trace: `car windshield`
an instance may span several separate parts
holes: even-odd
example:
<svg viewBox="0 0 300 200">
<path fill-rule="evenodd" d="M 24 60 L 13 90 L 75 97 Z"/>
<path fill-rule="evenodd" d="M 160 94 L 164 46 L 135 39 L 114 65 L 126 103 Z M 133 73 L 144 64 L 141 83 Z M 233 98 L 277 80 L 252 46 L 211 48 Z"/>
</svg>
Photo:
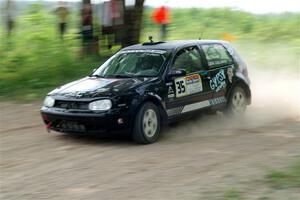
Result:
<svg viewBox="0 0 300 200">
<path fill-rule="evenodd" d="M 106 77 L 124 78 L 137 77 L 153 77 L 158 75 L 167 57 L 167 51 L 159 50 L 129 50 L 125 51 L 122 51 L 113 56 L 109 59 L 94 72 L 91 76 Z"/>
</svg>

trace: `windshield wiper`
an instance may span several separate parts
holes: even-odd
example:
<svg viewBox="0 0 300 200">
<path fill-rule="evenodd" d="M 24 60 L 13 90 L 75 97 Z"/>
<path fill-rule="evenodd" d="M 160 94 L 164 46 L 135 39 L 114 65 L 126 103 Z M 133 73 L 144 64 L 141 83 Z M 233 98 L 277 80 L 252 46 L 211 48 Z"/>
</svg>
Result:
<svg viewBox="0 0 300 200">
<path fill-rule="evenodd" d="M 136 75 L 136 77 L 140 77 L 144 78 L 142 77 L 146 78 L 153 77 L 157 77 L 153 75 Z"/>
<path fill-rule="evenodd" d="M 115 74 L 108 77 L 121 78 L 132 78 L 135 76 L 128 74 Z"/>
<path fill-rule="evenodd" d="M 89 77 L 94 77 L 101 78 L 105 78 L 103 76 L 96 74 L 91 74 L 93 75 L 89 75 Z"/>
</svg>

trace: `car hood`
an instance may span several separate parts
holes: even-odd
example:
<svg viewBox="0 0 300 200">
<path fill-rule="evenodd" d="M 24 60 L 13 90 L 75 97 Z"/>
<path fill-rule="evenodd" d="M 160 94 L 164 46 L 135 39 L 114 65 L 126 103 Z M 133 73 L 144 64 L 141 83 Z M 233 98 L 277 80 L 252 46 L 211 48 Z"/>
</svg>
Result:
<svg viewBox="0 0 300 200">
<path fill-rule="evenodd" d="M 82 79 L 69 83 L 58 88 L 49 93 L 49 95 L 65 98 L 78 98 L 76 99 L 85 98 L 92 98 L 106 96 L 113 96 L 117 94 L 119 95 L 123 93 L 128 92 L 132 89 L 144 83 L 149 81 L 154 78 L 103 78 L 91 77 L 87 77 Z"/>
</svg>

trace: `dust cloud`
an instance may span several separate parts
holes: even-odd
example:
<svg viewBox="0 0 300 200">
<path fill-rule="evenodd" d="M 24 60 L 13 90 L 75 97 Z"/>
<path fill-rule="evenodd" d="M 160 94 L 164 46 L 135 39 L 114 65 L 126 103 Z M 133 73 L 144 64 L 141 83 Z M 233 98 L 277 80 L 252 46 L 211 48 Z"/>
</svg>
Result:
<svg viewBox="0 0 300 200">
<path fill-rule="evenodd" d="M 228 136 L 238 132 L 242 134 L 245 132 L 256 132 L 265 126 L 271 126 L 281 124 L 290 121 L 296 121 L 300 122 L 300 83 L 299 70 L 293 71 L 294 70 L 286 71 L 274 70 L 258 68 L 249 68 L 248 70 L 251 81 L 252 99 L 252 104 L 248 107 L 245 115 L 239 118 L 229 117 L 222 113 L 217 113 L 217 115 L 204 115 L 200 116 L 195 119 L 188 120 L 172 126 L 168 132 L 179 141 L 184 137 L 189 138 L 201 137 Z"/>
<path fill-rule="evenodd" d="M 256 120 L 269 121 L 275 121 L 285 119 L 291 119 L 300 120 L 300 82 L 299 71 L 295 71 L 294 73 L 290 71 L 266 70 L 253 69 L 250 75 L 252 82 L 251 86 L 253 95 L 253 104 L 249 107 L 247 115 L 248 118 L 252 118 Z"/>
</svg>

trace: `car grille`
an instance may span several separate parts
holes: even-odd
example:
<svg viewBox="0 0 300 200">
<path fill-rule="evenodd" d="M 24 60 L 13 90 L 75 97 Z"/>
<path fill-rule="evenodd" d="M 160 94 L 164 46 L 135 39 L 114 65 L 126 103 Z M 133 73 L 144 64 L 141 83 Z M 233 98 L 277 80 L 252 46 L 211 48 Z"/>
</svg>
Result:
<svg viewBox="0 0 300 200">
<path fill-rule="evenodd" d="M 54 107 L 66 109 L 73 109 L 88 110 L 88 102 L 72 101 L 56 100 Z"/>
<path fill-rule="evenodd" d="M 61 121 L 61 123 L 59 123 L 56 127 L 57 129 L 61 129 L 65 131 L 83 132 L 86 130 L 85 126 L 81 124 L 76 123 L 78 122 L 65 121 Z"/>
</svg>

